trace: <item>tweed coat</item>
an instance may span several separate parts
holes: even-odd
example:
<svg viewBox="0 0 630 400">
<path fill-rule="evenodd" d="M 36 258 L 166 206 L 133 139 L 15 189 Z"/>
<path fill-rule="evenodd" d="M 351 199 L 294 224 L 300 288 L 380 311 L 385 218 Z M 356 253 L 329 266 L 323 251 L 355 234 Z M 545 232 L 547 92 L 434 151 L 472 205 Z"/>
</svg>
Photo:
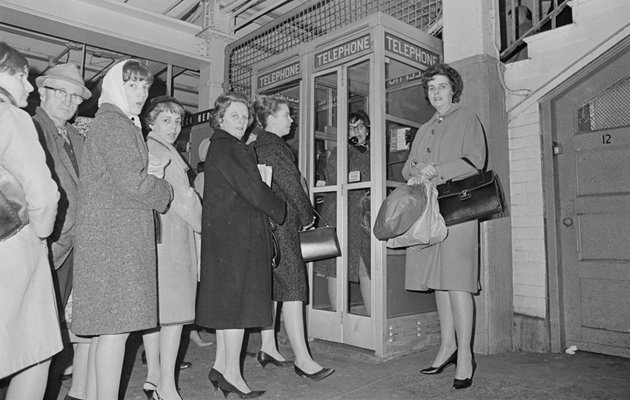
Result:
<svg viewBox="0 0 630 400">
<path fill-rule="evenodd" d="M 369 197 L 365 189 L 349 191 L 347 211 L 348 225 L 348 280 L 352 282 L 359 282 L 360 268 L 360 261 L 362 260 L 370 277 L 371 274 L 370 238 L 371 232 L 369 216 L 366 212 L 370 210 Z M 367 147 L 364 152 L 354 146 L 348 145 L 348 172 L 359 171 L 361 182 L 370 181 L 370 151 Z M 336 193 L 325 193 L 321 211 L 322 218 L 328 225 L 335 225 L 337 213 Z M 326 162 L 325 171 L 326 185 L 335 185 L 337 181 L 337 147 L 331 150 Z M 328 277 L 336 277 L 336 257 L 315 262 L 314 269 L 316 273 Z M 362 220 L 367 217 L 367 221 Z M 367 229 L 363 228 L 367 224 Z"/>
<path fill-rule="evenodd" d="M 91 125 L 80 164 L 79 211 L 76 229 L 72 326 L 72 332 L 82 336 L 125 333 L 157 326 L 156 265 L 156 249 L 153 210 L 164 213 L 172 197 L 172 188 L 166 181 L 147 174 L 148 158 L 147 148 L 139 128 L 117 107 L 108 103 L 102 103 Z"/>
<path fill-rule="evenodd" d="M 161 241 L 157 246 L 158 295 L 159 325 L 178 324 L 188 324 L 194 322 L 198 269 L 198 260 L 194 232 L 201 232 L 201 203 L 197 194 L 190 185 L 186 171 L 189 168 L 173 146 L 151 131 L 147 140 L 149 153 L 162 161 L 170 160 L 165 169 L 164 178 L 173 188 L 173 200 L 167 212 L 160 215 L 161 225 Z"/>
<path fill-rule="evenodd" d="M 55 124 L 44 109 L 37 107 L 36 113 L 32 118 L 39 135 L 40 141 L 46 155 L 46 161 L 53 178 L 59 187 L 60 197 L 55 225 L 53 232 L 48 239 L 52 261 L 52 267 L 56 270 L 59 293 L 64 307 L 71 292 L 72 286 L 72 271 L 73 257 L 71 253 L 74 246 L 74 234 L 78 205 L 78 173 L 64 147 L 65 141 L 59 133 Z M 66 123 L 65 127 L 77 164 L 81 157 L 84 139 L 70 123 Z"/>
<path fill-rule="evenodd" d="M 287 203 L 287 214 L 284 223 L 278 226 L 275 232 L 279 244 L 281 257 L 278 267 L 273 270 L 273 299 L 277 301 L 308 301 L 308 285 L 306 267 L 302 256 L 298 231 L 303 227 L 311 224 L 313 217 L 313 211 L 310 201 L 301 184 L 301 176 L 295 162 L 295 156 L 285 141 L 280 137 L 272 133 L 265 131 L 259 133 L 256 140 L 251 145 L 255 150 L 259 164 L 264 164 L 272 166 L 272 190 Z"/>
<path fill-rule="evenodd" d="M 38 141 L 37 133 L 28 113 L 4 101 L 0 94 L 0 164 L 12 174 L 23 188 L 28 209 L 29 224 L 13 236 L 0 242 L 0 379 L 51 357 L 62 349 L 62 344 L 47 248 L 45 239 L 53 230 L 59 196 L 57 187 L 46 165 L 44 152 Z"/>
<path fill-rule="evenodd" d="M 475 174 L 476 170 L 460 158 L 465 156 L 480 169 L 484 166 L 486 155 L 486 145 L 482 126 L 475 112 L 454 103 L 445 115 L 438 117 L 437 113 L 426 123 L 422 125 L 416 135 L 402 173 L 407 180 L 416 174 L 411 165 L 412 161 L 420 163 L 435 162 L 438 175 L 432 180 L 436 185 L 452 179 L 461 179 Z M 429 289 L 465 291 L 475 293 L 479 290 L 478 273 L 478 221 L 471 221 L 466 223 L 450 226 L 447 238 L 442 243 L 420 250 L 414 247 L 407 248 L 405 287 L 409 290 L 425 290 Z"/>
<path fill-rule="evenodd" d="M 271 302 L 272 273 L 271 268 L 272 247 L 271 243 L 270 218 L 278 224 L 285 220 L 286 205 L 261 179 L 253 149 L 223 130 L 217 129 L 213 134 L 205 162 L 202 222 L 201 273 L 197 302 L 196 323 L 205 327 L 219 329 L 237 329 L 272 325 Z"/>
</svg>

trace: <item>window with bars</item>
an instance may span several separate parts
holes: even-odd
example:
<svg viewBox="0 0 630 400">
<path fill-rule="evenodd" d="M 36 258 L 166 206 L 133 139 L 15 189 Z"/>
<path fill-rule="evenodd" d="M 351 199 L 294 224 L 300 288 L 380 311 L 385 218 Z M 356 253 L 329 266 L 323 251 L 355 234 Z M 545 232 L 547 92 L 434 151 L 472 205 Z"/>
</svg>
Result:
<svg viewBox="0 0 630 400">
<path fill-rule="evenodd" d="M 577 110 L 578 126 L 579 132 L 584 132 L 630 126 L 630 75 L 603 92 L 582 106 Z"/>
<path fill-rule="evenodd" d="M 362 19 L 377 12 L 382 12 L 418 29 L 427 30 L 440 16 L 442 0 L 313 0 L 292 11 L 284 17 L 232 43 L 227 47 L 228 71 L 228 83 L 232 90 L 251 96 L 251 80 L 253 66 L 257 63 L 338 30 L 349 24 Z"/>
</svg>

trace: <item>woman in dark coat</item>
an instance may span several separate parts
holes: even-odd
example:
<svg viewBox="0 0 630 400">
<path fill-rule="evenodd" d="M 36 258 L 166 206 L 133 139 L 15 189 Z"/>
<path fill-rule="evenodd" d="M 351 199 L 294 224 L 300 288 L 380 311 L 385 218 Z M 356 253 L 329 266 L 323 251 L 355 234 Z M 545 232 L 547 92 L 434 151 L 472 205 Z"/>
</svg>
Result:
<svg viewBox="0 0 630 400">
<path fill-rule="evenodd" d="M 287 100 L 279 96 L 259 96 L 254 105 L 255 115 L 258 122 L 265 130 L 259 133 L 253 144 L 259 163 L 272 167 L 272 190 L 287 203 L 287 215 L 284 223 L 278 226 L 275 233 L 279 243 L 281 257 L 279 265 L 273 271 L 273 300 L 283 302 L 284 320 L 287 332 L 295 357 L 294 369 L 298 375 L 315 380 L 323 379 L 333 373 L 335 369 L 322 367 L 312 359 L 307 347 L 305 339 L 303 313 L 304 303 L 308 301 L 308 286 L 306 268 L 301 252 L 298 230 L 313 223 L 313 210 L 309 199 L 301 184 L 301 175 L 296 165 L 293 153 L 282 137 L 289 134 L 292 122 Z M 284 360 L 277 349 L 274 335 L 275 330 L 272 326 L 261 331 L 262 347 L 257 357 L 263 368 L 269 363 L 279 366 L 287 366 L 293 364 Z"/>
<path fill-rule="evenodd" d="M 83 336 L 93 336 L 89 355 L 95 355 L 96 387 L 92 387 L 94 380 L 88 377 L 88 393 L 97 393 L 98 399 L 116 399 L 118 394 L 126 340 L 130 332 L 157 327 L 156 256 L 153 210 L 164 213 L 172 197 L 172 190 L 169 183 L 148 173 L 149 169 L 147 146 L 143 138 L 138 117 L 147 98 L 152 79 L 150 71 L 135 60 L 124 60 L 113 66 L 104 77 L 98 111 L 93 121 L 84 148 L 80 166 L 79 209 L 76 232 L 72 321 L 72 333 Z"/>
<path fill-rule="evenodd" d="M 358 283 L 367 315 L 371 315 L 371 270 L 370 247 L 371 224 L 369 212 L 370 208 L 370 196 L 369 189 L 348 190 L 348 252 L 347 263 L 348 281 Z M 360 182 L 370 181 L 370 118 L 363 110 L 358 110 L 349 114 L 348 118 L 349 124 L 348 128 L 349 142 L 347 153 L 348 174 L 356 174 Z M 337 301 L 336 258 L 331 258 L 315 262 L 314 267 L 315 274 L 326 277 L 328 282 L 328 290 L 331 307 L 335 310 Z M 322 220 L 333 225 L 337 218 L 337 212 L 336 193 L 325 193 L 321 211 Z M 326 185 L 337 185 L 337 146 L 331 150 L 326 162 L 325 171 Z"/>
<path fill-rule="evenodd" d="M 217 347 L 215 363 L 208 377 L 215 387 L 219 386 L 225 394 L 232 392 L 251 398 L 260 396 L 263 391 L 251 391 L 241 375 L 240 366 L 240 355 L 245 328 L 268 326 L 272 323 L 271 302 L 271 264 L 272 252 L 270 219 L 280 224 L 285 220 L 286 205 L 261 179 L 254 152 L 241 140 L 250 122 L 249 102 L 242 94 L 229 93 L 220 96 L 216 99 L 212 119 L 214 131 L 205 161 L 202 222 L 201 271 L 197 303 L 196 324 L 216 329 Z"/>
</svg>

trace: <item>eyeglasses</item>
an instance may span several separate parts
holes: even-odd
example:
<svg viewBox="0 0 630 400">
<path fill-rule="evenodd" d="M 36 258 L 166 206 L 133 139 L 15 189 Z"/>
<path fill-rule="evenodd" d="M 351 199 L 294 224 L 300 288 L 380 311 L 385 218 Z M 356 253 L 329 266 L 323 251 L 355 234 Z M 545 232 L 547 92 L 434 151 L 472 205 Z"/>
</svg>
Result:
<svg viewBox="0 0 630 400">
<path fill-rule="evenodd" d="M 359 131 L 365 128 L 365 124 L 362 122 L 357 123 L 359 124 L 353 125 L 349 125 L 348 128 L 349 132 Z"/>
<path fill-rule="evenodd" d="M 54 88 L 49 86 L 44 86 L 44 88 L 48 89 L 53 91 L 56 98 L 60 100 L 65 101 L 68 95 L 69 95 L 66 90 L 58 88 Z M 71 100 L 72 104 L 77 105 L 81 104 L 85 99 L 79 95 L 75 94 L 71 94 Z"/>
</svg>

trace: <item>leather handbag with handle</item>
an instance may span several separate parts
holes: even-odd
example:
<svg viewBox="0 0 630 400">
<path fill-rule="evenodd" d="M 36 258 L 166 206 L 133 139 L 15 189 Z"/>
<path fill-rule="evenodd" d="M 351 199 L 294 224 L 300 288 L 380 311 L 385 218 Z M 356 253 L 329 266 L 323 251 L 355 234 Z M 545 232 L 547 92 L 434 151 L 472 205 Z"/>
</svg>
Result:
<svg viewBox="0 0 630 400">
<path fill-rule="evenodd" d="M 453 225 L 473 220 L 483 220 L 494 216 L 503 214 L 506 210 L 503 193 L 497 174 L 491 170 L 487 172 L 485 164 L 482 169 L 478 169 L 468 158 L 462 156 L 462 160 L 476 168 L 479 174 L 460 180 L 447 182 L 437 186 L 439 208 L 447 226 Z"/>
<path fill-rule="evenodd" d="M 8 239 L 20 231 L 29 221 L 28 217 L 27 206 L 25 198 L 25 194 L 20 184 L 14 176 L 7 170 L 0 165 L 0 241 Z"/>
<path fill-rule="evenodd" d="M 329 226 L 315 210 L 314 211 L 319 220 L 325 224 L 325 226 L 302 231 L 299 232 L 302 256 L 305 262 L 337 257 L 341 255 L 341 252 L 337 236 L 335 227 Z"/>
</svg>

